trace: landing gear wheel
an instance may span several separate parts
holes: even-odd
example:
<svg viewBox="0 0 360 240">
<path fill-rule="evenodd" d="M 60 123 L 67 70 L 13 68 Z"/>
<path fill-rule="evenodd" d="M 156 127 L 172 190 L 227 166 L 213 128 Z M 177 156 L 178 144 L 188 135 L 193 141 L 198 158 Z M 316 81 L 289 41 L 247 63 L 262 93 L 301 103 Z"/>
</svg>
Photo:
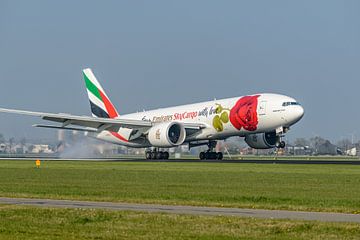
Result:
<svg viewBox="0 0 360 240">
<path fill-rule="evenodd" d="M 200 160 L 222 160 L 223 158 L 223 153 L 221 152 L 212 152 L 208 151 L 206 152 L 200 152 L 199 156 Z"/>
<path fill-rule="evenodd" d="M 169 152 L 165 151 L 164 152 L 162 151 L 158 151 L 154 150 L 156 151 L 146 151 L 145 154 L 146 159 L 151 160 L 152 158 L 152 160 L 169 159 Z"/>
<path fill-rule="evenodd" d="M 200 152 L 199 155 L 200 160 L 222 160 L 223 158 L 223 153 L 221 152 L 214 152 L 213 150 L 216 146 L 217 141 L 209 141 L 208 143 L 202 144 L 200 145 L 207 145 L 209 149 L 205 152 Z"/>
<path fill-rule="evenodd" d="M 278 149 L 282 148 L 285 148 L 286 144 L 284 141 L 281 141 L 276 143 L 276 148 L 280 148 Z"/>
<path fill-rule="evenodd" d="M 163 152 L 159 151 L 160 152 L 156 152 L 156 159 L 162 159 L 163 157 Z"/>
</svg>

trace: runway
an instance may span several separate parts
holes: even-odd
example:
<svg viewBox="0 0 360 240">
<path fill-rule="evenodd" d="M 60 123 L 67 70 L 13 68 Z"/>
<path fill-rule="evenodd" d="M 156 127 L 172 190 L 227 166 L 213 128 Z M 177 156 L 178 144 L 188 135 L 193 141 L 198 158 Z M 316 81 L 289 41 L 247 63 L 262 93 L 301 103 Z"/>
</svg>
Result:
<svg viewBox="0 0 360 240">
<path fill-rule="evenodd" d="M 186 159 L 180 159 L 158 160 L 149 160 L 137 158 L 80 158 L 70 159 L 51 157 L 53 158 L 44 157 L 40 157 L 36 158 L 32 157 L 23 157 L 15 158 L 5 157 L 1 157 L 0 160 L 23 160 L 34 161 L 37 159 L 49 161 L 91 161 L 114 162 L 158 162 L 181 163 L 225 163 L 243 163 L 266 164 L 327 164 L 331 164 L 338 165 L 336 164 L 355 165 L 360 165 L 360 160 L 344 160 L 340 159 L 322 160 L 313 159 L 309 160 L 303 159 L 249 159 L 223 160 L 208 160 Z"/>
<path fill-rule="evenodd" d="M 117 161 L 140 162 L 174 162 L 187 163 L 191 162 L 200 163 L 244 163 L 267 164 L 337 164 L 356 165 L 360 165 L 360 160 L 271 160 L 253 159 L 231 160 L 191 160 L 181 159 L 159 160 L 155 160 L 133 159 L 132 160 L 126 159 L 114 159 L 112 160 L 107 160 L 110 161 Z"/>
<path fill-rule="evenodd" d="M 303 220 L 311 220 L 327 222 L 347 222 L 360 223 L 360 214 L 329 213 L 296 211 L 276 210 L 245 209 L 239 208 L 200 207 L 194 206 L 173 206 L 169 205 L 147 204 L 116 203 L 110 202 L 77 201 L 69 200 L 32 199 L 22 198 L 12 198 L 0 197 L 0 204 L 28 205 L 32 206 L 43 207 L 70 208 L 103 209 L 123 211 L 128 210 L 132 211 L 153 212 L 157 212 L 179 214 L 204 215 L 223 216 L 232 216 L 257 218 L 280 219 Z"/>
</svg>

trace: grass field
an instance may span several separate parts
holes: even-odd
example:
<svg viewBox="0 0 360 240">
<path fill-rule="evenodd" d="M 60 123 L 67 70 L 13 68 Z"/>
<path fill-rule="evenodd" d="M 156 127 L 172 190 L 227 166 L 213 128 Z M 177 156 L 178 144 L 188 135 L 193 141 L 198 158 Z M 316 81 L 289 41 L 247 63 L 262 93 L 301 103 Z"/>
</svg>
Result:
<svg viewBox="0 0 360 240">
<path fill-rule="evenodd" d="M 0 239 L 105 239 L 212 239 L 328 239 L 360 239 L 360 225 L 347 223 L 326 223 L 303 221 L 270 220 L 232 217 L 220 217 L 167 214 L 132 212 L 127 211 L 123 212 L 116 211 L 73 209 L 58 209 L 36 208 L 20 206 L 0 206 Z"/>
<path fill-rule="evenodd" d="M 255 208 L 326 211 L 360 213 L 360 166 L 336 165 L 317 165 L 247 164 L 195 163 L 98 162 L 76 161 L 69 162 L 49 161 L 43 162 L 40 169 L 35 169 L 35 163 L 31 161 L 0 161 L 0 196 L 42 198 L 67 199 L 145 203 L 210 206 L 240 207 Z"/>
</svg>

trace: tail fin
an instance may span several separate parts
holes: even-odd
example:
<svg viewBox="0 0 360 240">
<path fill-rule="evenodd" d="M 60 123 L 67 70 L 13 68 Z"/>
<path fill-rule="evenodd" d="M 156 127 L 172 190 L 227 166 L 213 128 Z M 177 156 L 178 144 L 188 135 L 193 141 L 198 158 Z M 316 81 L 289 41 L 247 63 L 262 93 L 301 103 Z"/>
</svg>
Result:
<svg viewBox="0 0 360 240">
<path fill-rule="evenodd" d="M 100 84 L 97 80 L 92 71 L 90 68 L 88 68 L 83 70 L 83 75 L 85 82 L 90 103 L 92 114 L 94 117 L 109 118 L 115 118 L 119 115 L 114 106 L 109 99 Z"/>
</svg>

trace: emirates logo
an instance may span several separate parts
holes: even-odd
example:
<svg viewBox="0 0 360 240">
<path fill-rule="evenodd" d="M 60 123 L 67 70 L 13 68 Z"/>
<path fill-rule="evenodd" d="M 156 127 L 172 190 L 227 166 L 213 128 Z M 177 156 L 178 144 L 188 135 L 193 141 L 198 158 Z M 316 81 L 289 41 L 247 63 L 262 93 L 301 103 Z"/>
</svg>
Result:
<svg viewBox="0 0 360 240">
<path fill-rule="evenodd" d="M 160 129 L 157 129 L 155 136 L 156 139 L 160 140 Z"/>
</svg>

